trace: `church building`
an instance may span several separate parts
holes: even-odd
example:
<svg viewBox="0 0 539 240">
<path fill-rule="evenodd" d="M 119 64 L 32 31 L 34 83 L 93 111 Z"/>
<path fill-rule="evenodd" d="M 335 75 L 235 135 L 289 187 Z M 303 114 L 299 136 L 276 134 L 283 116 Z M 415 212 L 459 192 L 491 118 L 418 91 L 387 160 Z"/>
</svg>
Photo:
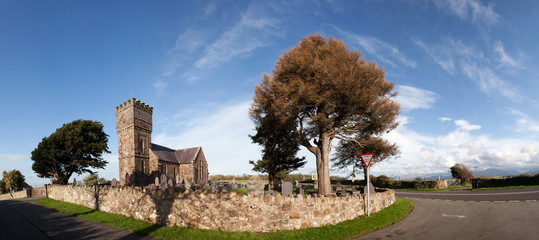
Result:
<svg viewBox="0 0 539 240">
<path fill-rule="evenodd" d="M 186 182 L 197 185 L 205 185 L 208 181 L 208 168 L 202 147 L 195 147 L 175 150 L 166 147 L 151 143 L 152 123 L 153 108 L 146 104 L 133 98 L 125 102 L 115 108 L 116 122 L 116 128 L 118 136 L 118 149 L 120 181 L 120 185 L 144 185 L 155 184 L 155 178 L 161 179 L 163 174 L 166 176 L 167 182 L 171 181 L 175 185 Z"/>
</svg>

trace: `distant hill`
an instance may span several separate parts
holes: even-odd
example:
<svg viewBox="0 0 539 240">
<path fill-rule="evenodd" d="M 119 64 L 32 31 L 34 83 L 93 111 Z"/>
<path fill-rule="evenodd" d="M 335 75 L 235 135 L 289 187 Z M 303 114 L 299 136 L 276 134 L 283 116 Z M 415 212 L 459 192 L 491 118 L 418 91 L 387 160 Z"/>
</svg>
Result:
<svg viewBox="0 0 539 240">
<path fill-rule="evenodd" d="M 516 175 L 520 174 L 520 172 L 516 170 L 511 170 L 507 169 L 507 170 L 492 168 L 488 168 L 488 169 L 480 171 L 477 171 L 477 173 L 478 177 L 483 176 L 487 176 L 491 177 L 498 176 L 507 176 Z M 470 171 L 473 173 L 474 173 L 474 171 Z"/>
</svg>

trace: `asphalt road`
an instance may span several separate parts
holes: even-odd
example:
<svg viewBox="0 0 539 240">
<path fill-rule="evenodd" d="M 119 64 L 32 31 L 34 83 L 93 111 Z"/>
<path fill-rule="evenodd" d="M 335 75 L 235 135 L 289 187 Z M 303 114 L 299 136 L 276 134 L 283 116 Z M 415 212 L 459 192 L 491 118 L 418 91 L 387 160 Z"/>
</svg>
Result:
<svg viewBox="0 0 539 240">
<path fill-rule="evenodd" d="M 18 240 L 19 239 L 64 239 L 68 240 L 79 239 L 120 239 L 124 240 L 147 239 L 156 239 L 149 237 L 140 235 L 121 229 L 101 224 L 96 223 L 51 209 L 35 203 L 35 198 L 24 199 L 6 200 L 0 201 L 0 239 Z"/>
<path fill-rule="evenodd" d="M 383 229 L 362 236 L 356 239 L 539 239 L 539 188 L 481 192 L 398 192 L 397 195 L 411 200 L 414 204 L 414 208 L 408 217 L 398 223 Z"/>
</svg>

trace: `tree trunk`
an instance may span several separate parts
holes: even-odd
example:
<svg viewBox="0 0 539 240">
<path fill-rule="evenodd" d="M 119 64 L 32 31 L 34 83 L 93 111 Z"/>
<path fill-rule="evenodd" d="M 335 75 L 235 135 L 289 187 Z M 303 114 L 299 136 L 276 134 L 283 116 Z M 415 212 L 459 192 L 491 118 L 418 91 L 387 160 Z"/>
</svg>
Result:
<svg viewBox="0 0 539 240">
<path fill-rule="evenodd" d="M 321 134 L 320 143 L 316 152 L 316 159 L 317 167 L 319 194 L 322 195 L 330 195 L 332 192 L 330 179 L 329 168 L 329 157 L 331 140 L 329 138 L 326 134 Z"/>
</svg>

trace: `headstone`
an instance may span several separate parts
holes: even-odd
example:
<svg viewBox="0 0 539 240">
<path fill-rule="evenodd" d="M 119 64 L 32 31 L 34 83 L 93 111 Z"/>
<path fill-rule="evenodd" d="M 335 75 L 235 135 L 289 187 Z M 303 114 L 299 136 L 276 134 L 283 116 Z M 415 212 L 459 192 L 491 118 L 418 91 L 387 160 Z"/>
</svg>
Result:
<svg viewBox="0 0 539 240">
<path fill-rule="evenodd" d="M 114 177 L 111 182 L 111 186 L 116 187 L 117 185 L 117 181 Z"/>
<path fill-rule="evenodd" d="M 272 190 L 268 190 L 265 194 L 273 196 L 274 195 L 274 191 Z"/>
<path fill-rule="evenodd" d="M 342 186 L 340 182 L 339 181 L 336 185 L 336 192 L 342 191 Z"/>
<path fill-rule="evenodd" d="M 231 185 L 231 189 L 238 189 L 239 188 L 238 185 L 239 184 L 233 183 Z"/>
<path fill-rule="evenodd" d="M 212 182 L 210 186 L 212 190 L 212 191 L 217 192 L 219 191 L 219 187 L 218 184 L 217 184 L 213 182 Z"/>
<path fill-rule="evenodd" d="M 375 188 L 371 182 L 370 185 L 369 194 L 371 194 L 375 193 Z M 365 185 L 364 190 L 364 191 L 362 192 L 367 193 L 367 185 L 366 187 Z"/>
<path fill-rule="evenodd" d="M 159 187 L 161 188 L 165 188 L 169 187 L 167 185 L 167 179 L 165 174 L 162 174 L 159 180 Z"/>
<path fill-rule="evenodd" d="M 191 187 L 191 185 L 188 179 L 185 179 L 184 181 L 184 185 L 186 189 L 190 189 Z"/>
<path fill-rule="evenodd" d="M 297 180 L 294 180 L 293 183 L 293 188 L 296 188 L 298 185 L 299 184 Z"/>
<path fill-rule="evenodd" d="M 296 194 L 297 196 L 305 194 L 304 193 L 304 188 L 300 187 L 301 188 L 296 188 Z"/>
<path fill-rule="evenodd" d="M 292 196 L 293 184 L 290 182 L 284 182 L 282 185 L 281 190 L 282 188 L 282 196 Z"/>
<path fill-rule="evenodd" d="M 168 186 L 173 186 L 173 182 L 172 179 L 169 179 L 168 182 Z"/>
<path fill-rule="evenodd" d="M 350 193 L 346 191 L 341 191 L 343 190 L 339 191 L 335 194 L 338 196 L 341 196 L 350 195 Z"/>
<path fill-rule="evenodd" d="M 248 180 L 247 187 L 248 193 L 249 193 L 255 196 L 263 195 L 264 191 L 264 186 L 265 184 L 263 180 L 262 180 L 257 176 L 253 176 Z"/>
<path fill-rule="evenodd" d="M 231 191 L 232 188 L 230 184 L 224 184 L 222 188 L 223 191 Z"/>
<path fill-rule="evenodd" d="M 77 185 L 77 182 L 75 177 L 73 180 L 73 185 Z"/>
<path fill-rule="evenodd" d="M 176 177 L 176 186 L 179 186 L 181 184 L 180 179 L 178 174 Z"/>
</svg>

